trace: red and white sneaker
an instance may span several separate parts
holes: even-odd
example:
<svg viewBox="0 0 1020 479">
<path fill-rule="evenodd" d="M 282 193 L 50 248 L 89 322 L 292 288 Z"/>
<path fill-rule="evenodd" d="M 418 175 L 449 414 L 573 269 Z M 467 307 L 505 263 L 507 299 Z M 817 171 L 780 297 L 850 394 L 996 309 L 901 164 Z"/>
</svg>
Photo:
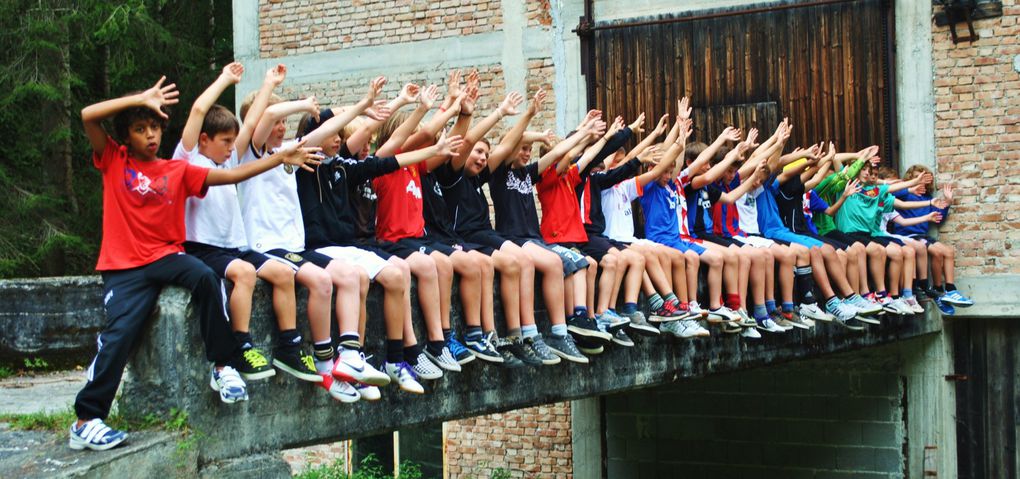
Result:
<svg viewBox="0 0 1020 479">
<path fill-rule="evenodd" d="M 341 349 L 341 353 L 335 362 L 332 372 L 333 377 L 345 382 L 360 383 L 376 386 L 387 386 L 390 382 L 390 377 L 386 374 L 377 370 L 365 360 L 364 354 L 358 351 L 354 350 Z"/>
<path fill-rule="evenodd" d="M 362 397 L 357 389 L 349 383 L 336 379 L 331 374 L 319 373 L 324 380 L 318 385 L 327 390 L 331 397 L 343 403 L 353 403 L 358 401 Z"/>
</svg>

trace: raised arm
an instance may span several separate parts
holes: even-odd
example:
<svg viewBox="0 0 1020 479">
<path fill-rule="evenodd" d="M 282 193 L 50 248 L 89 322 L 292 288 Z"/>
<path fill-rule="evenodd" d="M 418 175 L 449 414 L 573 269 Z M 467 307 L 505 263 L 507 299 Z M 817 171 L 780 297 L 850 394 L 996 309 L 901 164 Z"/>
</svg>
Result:
<svg viewBox="0 0 1020 479">
<path fill-rule="evenodd" d="M 526 111 L 510 131 L 506 133 L 500 142 L 490 153 L 487 164 L 490 171 L 494 171 L 508 158 L 513 154 L 521 140 L 530 122 L 538 112 L 545 100 L 546 94 L 543 89 L 539 89 L 530 103 Z"/>
<path fill-rule="evenodd" d="M 725 204 L 731 204 L 735 202 L 740 198 L 761 184 L 766 178 L 764 165 L 760 163 L 747 179 L 743 180 L 738 187 L 730 191 L 721 194 L 718 201 Z"/>
<path fill-rule="evenodd" d="M 722 161 L 711 167 L 706 173 L 694 177 L 691 181 L 692 188 L 697 189 L 701 188 L 718 180 L 734 162 L 743 157 L 743 155 L 750 147 L 745 143 L 741 141 L 738 145 L 727 153 Z"/>
<path fill-rule="evenodd" d="M 592 134 L 601 133 L 597 141 L 588 146 L 584 153 L 577 162 L 578 169 L 583 175 L 587 175 L 593 167 L 602 162 L 609 153 L 613 146 L 622 144 L 625 140 L 621 141 L 617 135 L 622 135 L 625 129 L 622 117 L 618 116 L 608 130 L 606 130 L 605 123 L 600 121 L 595 124 L 596 128 Z M 561 170 L 557 164 L 557 171 L 561 174 L 566 171 L 566 167 Z M 618 145 L 612 151 L 619 148 Z M 627 136 L 629 138 L 629 129 Z"/>
<path fill-rule="evenodd" d="M 741 178 L 749 178 L 756 170 L 762 159 L 761 157 L 756 157 L 754 153 L 758 150 L 760 146 L 757 142 L 759 131 L 755 128 L 750 128 L 744 142 L 746 145 L 745 152 L 749 151 L 751 153 L 747 159 L 746 159 L 737 171 Z"/>
<path fill-rule="evenodd" d="M 285 79 L 287 70 L 283 64 L 278 64 L 266 72 L 263 82 L 247 112 L 234 143 L 235 151 L 242 152 L 252 143 L 253 136 L 259 122 L 268 104 L 269 99 L 274 89 L 280 85 Z"/>
<path fill-rule="evenodd" d="M 191 151 L 198 143 L 205 116 L 214 105 L 217 100 L 227 88 L 240 82 L 244 68 L 239 62 L 234 62 L 225 66 L 217 78 L 195 101 L 191 108 L 189 116 L 182 132 L 181 141 L 185 151 Z"/>
<path fill-rule="evenodd" d="M 684 96 L 678 102 L 678 110 L 677 121 L 690 119 L 692 113 L 692 109 L 689 105 L 690 101 L 688 97 Z M 676 140 L 680 132 L 679 123 L 675 123 L 673 127 L 665 139 L 664 143 L 671 146 Z"/>
<path fill-rule="evenodd" d="M 727 127 L 716 139 L 713 143 L 703 150 L 693 162 L 689 165 L 690 171 L 694 172 L 701 168 L 704 164 L 709 162 L 715 155 L 720 148 L 728 141 L 733 141 L 737 142 L 741 140 L 740 130 L 732 127 Z M 683 158 L 681 158 L 676 169 L 677 174 L 683 167 Z"/>
<path fill-rule="evenodd" d="M 349 152 L 357 152 L 362 150 L 371 140 L 376 131 L 382 126 L 388 116 L 382 119 L 370 119 L 360 128 L 348 138 L 345 144 Z M 409 83 L 404 86 L 396 97 L 386 103 L 385 107 L 391 114 L 396 112 L 405 106 L 416 102 L 421 89 L 417 84 Z"/>
<path fill-rule="evenodd" d="M 178 93 L 175 84 L 163 85 L 167 77 L 162 76 L 154 86 L 143 92 L 97 103 L 84 108 L 81 112 L 84 130 L 94 152 L 101 153 L 105 148 L 107 140 L 107 134 L 103 127 L 101 122 L 105 119 L 113 116 L 124 109 L 135 107 L 146 107 L 154 111 L 163 119 L 169 119 L 168 115 L 163 111 L 162 107 L 178 103 Z"/>
<path fill-rule="evenodd" d="M 293 144 L 281 149 L 273 154 L 229 169 L 222 169 L 214 168 L 209 170 L 205 182 L 205 187 L 238 183 L 269 170 L 283 163 L 298 166 L 309 171 L 315 171 L 308 165 L 317 166 L 322 158 L 318 153 L 322 149 L 318 148 L 304 147 L 304 141 Z"/>
<path fill-rule="evenodd" d="M 913 187 L 922 184 L 928 184 L 932 182 L 933 178 L 931 173 L 923 173 L 910 180 L 897 182 L 889 185 L 888 192 L 891 193 Z"/>
<path fill-rule="evenodd" d="M 559 142 L 548 152 L 538 160 L 537 172 L 540 175 L 555 161 L 565 156 L 573 147 L 582 142 L 590 140 L 593 133 L 594 126 L 588 126 L 575 132 L 575 134 Z"/>
<path fill-rule="evenodd" d="M 436 157 L 445 157 L 450 155 L 461 147 L 463 142 L 463 138 L 459 136 L 447 137 L 444 133 L 434 145 L 409 152 L 396 155 L 397 162 L 403 167 L 424 161 Z"/>
<path fill-rule="evenodd" d="M 336 134 L 366 109 L 373 105 L 375 99 L 381 91 L 386 82 L 386 78 L 381 76 L 374 79 L 370 82 L 369 88 L 364 97 L 357 103 L 353 107 L 347 108 L 330 118 L 317 128 L 303 138 L 309 146 L 320 146 L 322 142 Z"/>
<path fill-rule="evenodd" d="M 844 203 L 846 199 L 862 190 L 862 186 L 855 178 L 847 183 L 842 193 L 835 202 L 834 202 L 825 210 L 825 214 L 834 217 Z"/>
<path fill-rule="evenodd" d="M 319 110 L 319 106 L 317 101 L 313 95 L 302 100 L 298 100 L 279 103 L 269 106 L 259 120 L 252 138 L 252 145 L 258 150 L 262 150 L 272 130 L 277 122 L 291 115 L 304 112 L 307 112 L 318 118 Z"/>
<path fill-rule="evenodd" d="M 522 95 L 516 92 L 512 92 L 506 96 L 497 109 L 471 127 L 465 136 L 463 145 L 459 153 L 452 158 L 452 165 L 455 171 L 459 171 L 464 165 L 474 145 L 486 135 L 502 118 L 519 114 L 517 107 L 523 102 L 524 98 Z"/>
<path fill-rule="evenodd" d="M 638 157 L 648 148 L 654 144 L 656 139 L 664 133 L 668 123 L 669 115 L 666 114 L 661 117 L 656 127 L 629 152 L 627 154 L 624 160 L 625 162 Z M 631 128 L 633 133 L 634 128 Z"/>
</svg>

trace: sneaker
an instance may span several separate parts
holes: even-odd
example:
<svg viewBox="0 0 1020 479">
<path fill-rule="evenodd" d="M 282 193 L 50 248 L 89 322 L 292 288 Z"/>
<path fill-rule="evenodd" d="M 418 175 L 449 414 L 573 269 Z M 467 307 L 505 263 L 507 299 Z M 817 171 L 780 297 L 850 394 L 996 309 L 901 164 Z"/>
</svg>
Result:
<svg viewBox="0 0 1020 479">
<path fill-rule="evenodd" d="M 925 310 L 923 306 L 921 306 L 916 297 L 911 297 L 907 298 L 901 298 L 906 305 L 911 308 L 914 314 L 923 314 Z"/>
<path fill-rule="evenodd" d="M 816 304 L 800 304 L 799 311 L 800 316 L 806 318 L 818 321 L 824 321 L 829 322 L 836 319 L 834 315 L 825 312 Z"/>
<path fill-rule="evenodd" d="M 830 310 L 831 313 L 836 316 L 837 321 L 841 324 L 851 329 L 856 329 L 852 326 L 856 325 L 863 329 L 863 326 L 859 324 L 859 320 L 857 319 L 858 311 L 854 308 L 839 301 L 838 300 Z"/>
<path fill-rule="evenodd" d="M 958 307 L 971 307 L 974 303 L 971 299 L 965 296 L 957 290 L 947 292 L 941 297 L 942 301 Z"/>
<path fill-rule="evenodd" d="M 463 365 L 475 360 L 475 356 L 471 350 L 470 350 L 453 335 L 451 334 L 450 338 L 446 341 L 446 346 L 458 364 Z"/>
<path fill-rule="evenodd" d="M 762 336 L 754 326 L 750 328 L 741 328 L 740 335 L 741 337 L 749 339 L 760 339 Z"/>
<path fill-rule="evenodd" d="M 250 348 L 242 352 L 242 357 L 236 368 L 243 378 L 250 381 L 268 378 L 273 376 L 277 373 L 270 365 L 268 360 L 258 348 Z"/>
<path fill-rule="evenodd" d="M 399 363 L 384 363 L 384 370 L 388 375 L 393 383 L 394 382 L 404 391 L 416 394 L 424 394 L 424 387 L 417 381 L 417 376 L 412 368 L 405 362 Z"/>
<path fill-rule="evenodd" d="M 769 317 L 773 322 L 785 331 L 791 330 L 795 328 L 792 324 L 789 319 L 795 315 L 792 313 L 789 314 L 789 317 L 777 309 L 772 312 Z"/>
<path fill-rule="evenodd" d="M 771 318 L 766 318 L 756 322 L 756 327 L 761 330 L 772 333 L 785 333 L 786 329 L 780 326 Z"/>
<path fill-rule="evenodd" d="M 942 313 L 942 314 L 950 316 L 955 315 L 955 307 L 951 303 L 944 301 L 942 296 L 935 296 L 934 300 L 937 306 Z"/>
<path fill-rule="evenodd" d="M 423 354 L 429 358 L 433 364 L 444 370 L 454 372 L 461 372 L 462 370 L 460 364 L 456 359 L 450 349 L 444 345 L 440 354 L 436 355 L 430 352 L 427 347 L 423 349 Z M 420 376 L 425 379 L 433 379 L 423 374 L 419 372 Z"/>
<path fill-rule="evenodd" d="M 606 324 L 606 331 L 611 333 L 620 328 L 628 324 L 630 320 L 620 315 L 611 309 L 607 309 L 603 314 L 596 316 L 596 321 L 600 323 L 600 316 L 602 322 Z"/>
<path fill-rule="evenodd" d="M 332 373 L 333 377 L 345 382 L 360 383 L 376 386 L 385 386 L 390 383 L 390 379 L 388 375 L 378 370 L 366 361 L 363 353 L 355 350 L 349 350 L 341 348 L 340 357 L 335 361 Z"/>
<path fill-rule="evenodd" d="M 491 332 L 487 335 L 483 335 L 479 339 L 475 340 L 465 339 L 466 348 L 470 350 L 475 357 L 485 361 L 497 363 L 502 363 L 504 360 L 493 343 L 495 336 L 495 332 Z"/>
<path fill-rule="evenodd" d="M 434 363 L 430 360 L 430 356 L 423 351 L 417 356 L 417 363 L 412 368 L 415 374 L 422 379 L 431 380 L 438 379 L 443 376 L 443 371 Z M 444 353 L 449 351 L 444 348 Z M 452 362 L 452 356 L 450 358 Z"/>
<path fill-rule="evenodd" d="M 791 314 L 788 318 L 784 317 L 784 323 L 786 324 L 781 324 L 781 326 L 795 328 L 805 330 L 810 330 L 814 325 L 814 320 L 804 318 L 797 314 Z"/>
<path fill-rule="evenodd" d="M 675 321 L 689 317 L 691 312 L 682 310 L 678 308 L 678 302 L 673 301 L 662 304 L 664 305 L 652 312 L 648 320 L 652 322 L 664 322 Z"/>
<path fill-rule="evenodd" d="M 658 328 L 648 322 L 648 321 L 640 311 L 636 311 L 625 316 L 631 321 L 627 326 L 635 333 L 650 336 L 657 336 L 661 333 Z"/>
<path fill-rule="evenodd" d="M 543 364 L 542 360 L 531 347 L 524 343 L 523 339 L 519 336 L 515 336 L 507 339 L 509 343 L 509 349 L 513 354 L 516 357 L 524 363 L 530 366 L 542 366 Z"/>
<path fill-rule="evenodd" d="M 297 348 L 282 348 L 275 351 L 273 362 L 273 366 L 297 378 L 305 381 L 318 383 L 322 382 L 322 376 L 316 371 L 312 357 L 304 354 Z"/>
<path fill-rule="evenodd" d="M 721 323 L 720 327 L 723 332 L 727 334 L 738 334 L 742 332 L 745 328 L 738 323 Z"/>
<path fill-rule="evenodd" d="M 886 311 L 888 311 L 898 315 L 903 316 L 913 315 L 914 313 L 911 307 L 901 298 L 897 298 L 890 301 L 885 307 Z"/>
<path fill-rule="evenodd" d="M 499 338 L 495 338 L 494 345 L 502 360 L 501 365 L 507 368 L 518 368 L 523 367 L 526 365 L 513 354 L 510 347 L 511 343 L 505 339 Z"/>
<path fill-rule="evenodd" d="M 842 320 L 838 319 L 836 323 L 851 330 L 856 331 L 862 331 L 866 329 L 866 325 L 861 321 L 862 317 L 854 317 L 846 320 Z"/>
<path fill-rule="evenodd" d="M 126 432 L 113 429 L 107 426 L 99 417 L 86 422 L 76 429 L 74 421 L 70 426 L 69 448 L 76 450 L 80 450 L 87 449 L 99 451 L 107 450 L 117 446 L 127 438 Z"/>
<path fill-rule="evenodd" d="M 379 388 L 375 386 L 359 383 L 353 385 L 358 391 L 362 399 L 366 401 L 377 401 L 381 399 L 381 392 Z"/>
<path fill-rule="evenodd" d="M 613 337 L 612 342 L 618 345 L 625 347 L 633 347 L 636 345 L 633 341 L 626 333 L 623 329 L 619 329 L 614 333 Z"/>
<path fill-rule="evenodd" d="M 746 328 L 752 328 L 756 326 L 755 320 L 749 316 L 747 312 L 744 308 L 741 308 L 736 311 L 740 318 L 739 325 Z"/>
<path fill-rule="evenodd" d="M 688 310 L 690 315 L 695 316 L 704 316 L 707 312 L 702 308 L 701 308 L 697 301 L 690 301 L 688 304 Z"/>
<path fill-rule="evenodd" d="M 585 364 L 589 363 L 589 359 L 581 353 L 573 339 L 570 335 L 561 336 L 553 334 L 550 334 L 546 342 L 548 348 L 556 355 L 568 361 Z M 602 345 L 597 347 L 601 349 Z"/>
<path fill-rule="evenodd" d="M 215 391 L 219 392 L 220 398 L 224 403 L 234 403 L 240 401 L 245 401 L 249 399 L 246 389 L 246 385 L 237 370 L 229 366 L 224 366 L 221 370 L 217 371 L 215 367 L 212 369 L 210 377 L 210 387 Z M 321 376 L 319 380 L 321 383 Z"/>
<path fill-rule="evenodd" d="M 525 338 L 523 340 L 526 346 L 530 348 L 540 360 L 543 365 L 552 365 L 559 364 L 561 361 L 560 357 L 553 353 L 547 344 L 543 339 L 541 334 L 536 336 Z"/>
<path fill-rule="evenodd" d="M 578 336 L 590 337 L 591 338 L 601 339 L 606 342 L 610 341 L 612 337 L 610 333 L 601 331 L 594 320 L 586 317 L 573 316 L 567 319 L 567 327 L 569 332 Z"/>
<path fill-rule="evenodd" d="M 661 327 L 663 331 L 669 333 L 678 338 L 684 338 L 705 337 L 710 336 L 709 331 L 702 327 L 696 320 L 690 319 L 685 319 L 679 321 L 666 323 Z"/>
<path fill-rule="evenodd" d="M 874 315 L 883 312 L 881 305 L 874 303 L 865 299 L 859 295 L 855 294 L 841 301 L 845 304 L 851 306 L 856 309 L 858 315 Z"/>
<path fill-rule="evenodd" d="M 591 338 L 580 336 L 581 337 L 572 338 L 578 350 L 586 355 L 596 355 L 604 353 L 604 347 L 602 343 Z"/>
<path fill-rule="evenodd" d="M 361 395 L 357 388 L 350 383 L 334 378 L 332 374 L 326 374 L 321 374 L 323 380 L 320 386 L 328 391 L 329 395 L 334 399 L 343 403 L 354 403 L 361 399 Z"/>
<path fill-rule="evenodd" d="M 737 322 L 741 320 L 740 315 L 735 311 L 725 306 L 720 306 L 719 308 L 708 311 L 706 319 L 710 323 L 733 322 Z"/>
</svg>

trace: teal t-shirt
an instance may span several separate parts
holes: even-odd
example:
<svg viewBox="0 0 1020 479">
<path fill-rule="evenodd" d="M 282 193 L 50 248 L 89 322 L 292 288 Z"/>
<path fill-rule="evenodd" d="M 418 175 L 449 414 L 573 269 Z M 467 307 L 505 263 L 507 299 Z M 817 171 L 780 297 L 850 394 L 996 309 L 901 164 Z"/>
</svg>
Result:
<svg viewBox="0 0 1020 479">
<path fill-rule="evenodd" d="M 880 220 L 886 203 L 891 204 L 892 200 L 888 193 L 889 186 L 885 184 L 863 188 L 863 190 L 848 197 L 836 215 L 836 223 L 839 230 L 848 233 L 865 233 L 871 235 L 880 230 Z"/>
</svg>

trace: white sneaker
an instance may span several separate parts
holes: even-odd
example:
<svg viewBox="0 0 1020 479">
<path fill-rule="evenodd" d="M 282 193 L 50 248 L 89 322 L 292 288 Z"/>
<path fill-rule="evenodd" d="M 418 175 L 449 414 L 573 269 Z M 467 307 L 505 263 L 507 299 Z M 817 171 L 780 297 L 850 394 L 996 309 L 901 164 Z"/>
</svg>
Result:
<svg viewBox="0 0 1020 479">
<path fill-rule="evenodd" d="M 330 374 L 322 373 L 323 381 L 319 385 L 328 391 L 329 395 L 336 400 L 345 403 L 353 403 L 358 401 L 361 397 L 360 392 L 351 384 L 335 378 Z"/>
<path fill-rule="evenodd" d="M 98 417 L 86 422 L 76 429 L 74 421 L 72 422 L 69 432 L 69 448 L 76 450 L 81 450 L 86 448 L 99 451 L 107 450 L 117 446 L 125 440 L 128 436 L 126 432 L 113 429 L 108 426 Z"/>
<path fill-rule="evenodd" d="M 855 294 L 843 300 L 844 304 L 854 307 L 857 311 L 857 315 L 872 315 L 879 314 L 883 312 L 882 306 L 873 302 L 867 300 L 859 295 Z"/>
<path fill-rule="evenodd" d="M 227 403 L 234 403 L 240 401 L 245 401 L 249 399 L 246 389 L 246 384 L 241 377 L 237 370 L 229 366 L 224 366 L 219 372 L 213 367 L 210 378 L 210 386 L 213 390 L 218 392 L 222 402 Z"/>
<path fill-rule="evenodd" d="M 447 346 L 444 346 L 441 353 L 438 355 L 434 355 L 425 348 L 423 352 L 431 361 L 432 363 L 445 370 L 453 372 L 461 372 L 462 368 L 459 362 L 454 357 Z M 422 375 L 424 379 L 431 379 L 429 378 Z"/>
<path fill-rule="evenodd" d="M 361 396 L 361 399 L 368 401 L 377 401 L 381 399 L 381 392 L 379 387 L 359 383 L 354 386 L 359 392 Z"/>
<path fill-rule="evenodd" d="M 741 329 L 740 336 L 749 339 L 759 339 L 762 337 L 755 327 L 746 327 Z"/>
<path fill-rule="evenodd" d="M 774 321 L 770 318 L 767 318 L 756 323 L 756 327 L 762 330 L 773 333 L 785 333 L 787 330 L 779 325 Z"/>
<path fill-rule="evenodd" d="M 919 303 L 916 298 L 912 296 L 908 298 L 901 298 L 906 305 L 910 307 L 914 314 L 923 314 L 925 311 L 923 307 Z"/>
<path fill-rule="evenodd" d="M 894 313 L 902 316 L 906 316 L 915 314 L 911 306 L 905 302 L 903 298 L 898 298 L 891 301 L 888 306 L 895 310 Z"/>
<path fill-rule="evenodd" d="M 725 306 L 721 306 L 717 309 L 708 311 L 707 315 L 707 319 L 710 323 L 733 322 L 741 321 L 740 315 L 735 311 Z"/>
<path fill-rule="evenodd" d="M 696 337 L 701 337 L 710 336 L 710 333 L 694 320 L 690 319 L 664 323 L 660 326 L 660 330 L 671 334 L 676 337 L 686 339 Z"/>
<path fill-rule="evenodd" d="M 362 383 L 377 386 L 385 386 L 389 384 L 390 380 L 389 376 L 375 368 L 365 360 L 364 354 L 355 350 L 349 350 L 341 348 L 340 356 L 335 362 L 332 375 L 341 381 L 355 383 Z"/>
<path fill-rule="evenodd" d="M 756 325 L 756 321 L 748 315 L 747 311 L 743 308 L 741 308 L 736 311 L 740 317 L 739 325 L 745 328 L 754 328 Z"/>
<path fill-rule="evenodd" d="M 831 307 L 829 307 L 829 312 L 836 317 L 837 320 L 844 323 L 853 319 L 857 316 L 857 310 L 851 306 L 845 304 L 841 301 L 835 301 Z"/>
<path fill-rule="evenodd" d="M 701 308 L 697 301 L 690 301 L 688 304 L 690 314 L 696 316 L 705 316 L 705 310 Z"/>
<path fill-rule="evenodd" d="M 417 376 L 423 379 L 430 380 L 438 379 L 442 377 L 443 373 L 441 369 L 435 365 L 423 351 L 419 355 L 417 359 L 417 364 L 412 367 Z"/>
<path fill-rule="evenodd" d="M 418 381 L 415 373 L 411 367 L 405 362 L 399 363 L 384 363 L 384 369 L 393 382 L 394 382 L 404 391 L 417 394 L 424 394 L 424 388 Z"/>
<path fill-rule="evenodd" d="M 818 321 L 824 321 L 829 322 L 835 320 L 835 316 L 824 311 L 816 304 L 801 304 L 799 308 L 799 313 L 802 318 L 806 318 Z"/>
</svg>

